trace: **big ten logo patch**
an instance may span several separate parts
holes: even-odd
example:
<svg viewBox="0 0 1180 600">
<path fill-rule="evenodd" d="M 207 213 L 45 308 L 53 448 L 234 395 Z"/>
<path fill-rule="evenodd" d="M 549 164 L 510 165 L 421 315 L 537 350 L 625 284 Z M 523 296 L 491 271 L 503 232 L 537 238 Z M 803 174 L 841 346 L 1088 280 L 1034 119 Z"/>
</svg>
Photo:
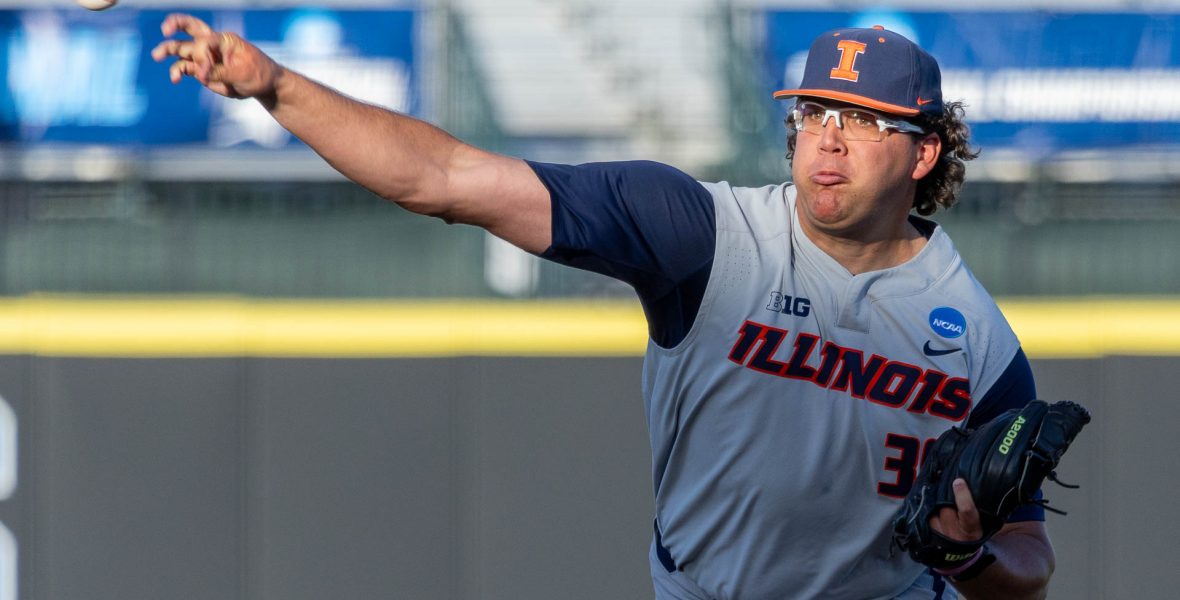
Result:
<svg viewBox="0 0 1180 600">
<path fill-rule="evenodd" d="M 775 312 L 792 315 L 800 317 L 806 317 L 810 314 L 811 303 L 809 299 L 802 297 L 787 295 L 777 292 L 771 292 L 769 302 L 765 309 Z"/>
</svg>

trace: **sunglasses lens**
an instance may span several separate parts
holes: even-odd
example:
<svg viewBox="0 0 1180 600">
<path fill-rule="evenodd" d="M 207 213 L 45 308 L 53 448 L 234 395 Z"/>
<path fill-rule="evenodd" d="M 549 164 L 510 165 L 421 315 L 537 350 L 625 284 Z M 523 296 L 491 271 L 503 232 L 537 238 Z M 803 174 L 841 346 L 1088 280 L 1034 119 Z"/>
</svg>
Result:
<svg viewBox="0 0 1180 600">
<path fill-rule="evenodd" d="M 841 111 L 842 128 L 847 139 L 856 140 L 866 140 L 879 141 L 882 137 L 883 133 L 880 127 L 876 116 L 865 111 L 852 109 Z"/>
</svg>

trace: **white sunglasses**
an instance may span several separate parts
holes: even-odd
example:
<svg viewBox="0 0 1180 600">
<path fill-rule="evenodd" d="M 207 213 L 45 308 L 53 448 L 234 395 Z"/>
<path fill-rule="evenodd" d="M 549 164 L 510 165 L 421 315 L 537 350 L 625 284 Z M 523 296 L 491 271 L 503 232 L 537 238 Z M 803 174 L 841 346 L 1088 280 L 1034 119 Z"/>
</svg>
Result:
<svg viewBox="0 0 1180 600">
<path fill-rule="evenodd" d="M 791 112 L 793 125 L 796 130 L 817 135 L 821 135 L 829 120 L 834 118 L 837 126 L 848 140 L 869 141 L 882 141 L 889 129 L 905 133 L 925 134 L 921 127 L 906 121 L 892 119 L 864 108 L 852 107 L 833 109 L 819 103 L 810 101 L 802 101 L 797 103 Z"/>
</svg>

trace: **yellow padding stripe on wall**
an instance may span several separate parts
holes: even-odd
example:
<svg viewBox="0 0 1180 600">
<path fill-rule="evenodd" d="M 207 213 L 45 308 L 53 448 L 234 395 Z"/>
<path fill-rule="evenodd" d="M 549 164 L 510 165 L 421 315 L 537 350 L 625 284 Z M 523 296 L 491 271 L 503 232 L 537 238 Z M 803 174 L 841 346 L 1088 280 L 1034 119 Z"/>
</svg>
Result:
<svg viewBox="0 0 1180 600">
<path fill-rule="evenodd" d="M 239 298 L 31 297 L 0 299 L 0 353 L 63 356 L 130 357 L 428 357 L 474 355 L 533 356 L 639 356 L 648 342 L 643 313 L 634 301 L 556 301 L 516 302 L 473 300 L 405 301 L 336 301 L 256 300 Z M 1180 301 L 1165 299 L 1086 298 L 1058 300 L 1009 300 L 999 303 L 1032 358 L 1097 357 L 1107 355 L 1180 355 Z"/>
<path fill-rule="evenodd" d="M 215 357 L 219 356 L 322 357 L 425 357 L 471 355 L 641 355 L 646 345 L 646 324 L 636 303 L 558 302 L 528 303 L 452 300 L 415 302 L 309 301 L 230 299 L 75 298 L 31 297 L 0 300 L 0 353 L 76 356 L 130 356 Z"/>
<path fill-rule="evenodd" d="M 1180 356 L 1180 300 L 1168 298 L 1138 298 L 1093 297 L 1082 299 L 1036 299 L 999 301 L 1000 307 L 1021 340 L 1027 354 L 1035 358 L 1082 358 L 1115 355 L 1144 356 Z"/>
</svg>

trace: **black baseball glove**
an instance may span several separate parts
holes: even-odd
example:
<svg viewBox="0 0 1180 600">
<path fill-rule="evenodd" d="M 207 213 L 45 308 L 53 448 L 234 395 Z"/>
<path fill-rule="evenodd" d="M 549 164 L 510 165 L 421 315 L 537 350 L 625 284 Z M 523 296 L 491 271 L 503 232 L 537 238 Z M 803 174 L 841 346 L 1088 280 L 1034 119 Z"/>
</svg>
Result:
<svg viewBox="0 0 1180 600">
<path fill-rule="evenodd" d="M 1091 418 L 1085 407 L 1068 401 L 1051 404 L 1034 399 L 1025 408 L 1009 410 L 974 431 L 954 427 L 942 434 L 929 448 L 915 482 L 894 522 L 894 543 L 908 552 L 915 561 L 940 570 L 952 570 L 971 560 L 984 543 L 1000 529 L 1015 509 L 1022 504 L 1037 503 L 1054 512 L 1062 512 L 1044 505 L 1045 500 L 1033 500 L 1045 477 L 1066 487 L 1078 487 L 1058 482 L 1054 469 L 1076 435 Z M 952 540 L 932 530 L 928 522 L 944 507 L 956 507 L 952 482 L 961 477 L 966 481 L 979 513 L 983 534 L 979 540 L 964 542 Z"/>
</svg>

